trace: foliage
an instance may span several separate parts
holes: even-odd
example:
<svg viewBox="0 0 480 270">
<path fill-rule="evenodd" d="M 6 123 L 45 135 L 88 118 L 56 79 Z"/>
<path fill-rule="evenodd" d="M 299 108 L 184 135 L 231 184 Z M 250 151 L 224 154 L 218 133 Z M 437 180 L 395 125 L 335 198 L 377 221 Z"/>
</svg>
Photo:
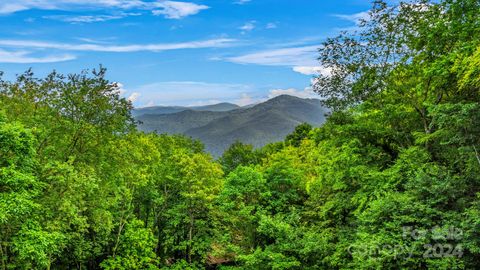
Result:
<svg viewBox="0 0 480 270">
<path fill-rule="evenodd" d="M 258 151 L 254 150 L 253 145 L 244 144 L 239 141 L 234 143 L 224 152 L 219 161 L 225 173 L 229 173 L 239 166 L 245 166 L 252 165 L 260 163 L 261 155 Z"/>
</svg>

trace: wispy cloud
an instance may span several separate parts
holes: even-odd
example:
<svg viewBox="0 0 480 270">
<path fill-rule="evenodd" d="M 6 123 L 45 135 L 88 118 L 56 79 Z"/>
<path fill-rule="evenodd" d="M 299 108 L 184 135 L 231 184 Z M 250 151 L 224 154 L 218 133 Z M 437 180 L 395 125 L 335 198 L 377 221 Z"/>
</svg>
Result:
<svg viewBox="0 0 480 270">
<path fill-rule="evenodd" d="M 235 99 L 234 103 L 240 106 L 244 106 L 249 105 L 255 103 L 259 101 L 259 99 L 257 99 L 253 98 L 250 94 L 244 93 L 242 93 L 240 97 L 236 101 Z"/>
<path fill-rule="evenodd" d="M 317 51 L 319 46 L 310 46 L 294 47 L 260 51 L 233 57 L 229 57 L 222 59 L 231 62 L 241 64 L 251 64 L 269 66 L 281 66 L 290 67 L 295 71 L 307 75 L 312 75 L 323 70 L 318 66 L 317 57 Z"/>
<path fill-rule="evenodd" d="M 0 3 L 0 14 L 8 14 L 31 9 L 50 10 L 67 10 L 111 8 L 122 9 L 131 9 L 135 8 L 140 9 L 150 9 L 154 7 L 152 4 L 156 2 L 149 3 L 142 0 L 2 0 Z"/>
<path fill-rule="evenodd" d="M 311 87 L 307 87 L 306 89 L 300 90 L 294 88 L 282 89 L 276 89 L 270 90 L 268 97 L 269 99 L 282 95 L 286 95 L 295 96 L 301 98 L 318 98 L 318 95 L 314 93 L 313 89 Z"/>
<path fill-rule="evenodd" d="M 27 40 L 0 40 L 0 46 L 4 46 L 18 48 L 52 49 L 71 51 L 85 51 L 108 52 L 128 52 L 151 51 L 156 52 L 172 50 L 187 49 L 216 48 L 229 46 L 233 45 L 234 39 L 220 38 L 222 39 L 213 39 L 201 41 L 196 41 L 176 43 L 143 44 L 121 45 L 111 45 L 89 44 L 74 44 L 50 42 Z"/>
<path fill-rule="evenodd" d="M 159 7 L 163 9 L 157 9 L 152 11 L 154 15 L 163 15 L 169 19 L 180 19 L 192 15 L 196 14 L 203 10 L 209 9 L 209 7 L 205 5 L 199 5 L 194 3 L 186 2 L 166 1 L 157 3 L 158 8 Z"/>
<path fill-rule="evenodd" d="M 133 103 L 133 102 L 137 101 L 137 100 L 141 95 L 141 94 L 137 92 L 133 92 L 127 99 L 129 101 Z"/>
<path fill-rule="evenodd" d="M 331 74 L 331 70 L 327 68 L 320 66 L 296 66 L 292 69 L 296 72 L 306 75 L 316 75 L 320 74 L 326 76 L 330 75 Z"/>
<path fill-rule="evenodd" d="M 244 33 L 254 30 L 256 27 L 256 21 L 252 20 L 253 21 L 250 21 L 246 23 L 240 27 L 238 28 L 243 31 L 241 32 Z"/>
<path fill-rule="evenodd" d="M 158 106 L 161 105 L 167 106 L 172 105 L 195 106 L 215 104 L 222 102 L 230 102 L 242 106 L 263 102 L 269 99 L 282 95 L 289 95 L 301 98 L 319 98 L 310 86 L 303 89 L 291 88 L 285 88 L 268 89 L 261 90 L 255 86 L 243 84 L 216 83 L 187 81 L 172 81 L 170 82 L 161 82 L 149 84 L 141 86 L 126 94 L 128 100 L 132 101 L 136 107 Z"/>
<path fill-rule="evenodd" d="M 42 18 L 46 19 L 57 20 L 65 22 L 74 23 L 87 23 L 102 22 L 111 20 L 120 19 L 125 17 L 128 15 L 89 15 L 79 16 L 59 15 L 54 15 L 50 16 L 45 16 Z"/>
<path fill-rule="evenodd" d="M 179 19 L 196 14 L 203 10 L 210 8 L 205 5 L 200 5 L 192 2 L 172 1 L 158 0 L 154 1 L 138 0 L 2 0 L 0 3 L 0 14 L 9 14 L 21 11 L 33 9 L 50 10 L 62 10 L 66 11 L 71 10 L 102 10 L 106 9 L 117 10 L 149 10 L 155 15 L 163 15 L 169 19 Z"/>
<path fill-rule="evenodd" d="M 32 63 L 47 63 L 62 62 L 76 59 L 76 57 L 72 55 L 67 54 L 59 55 L 50 55 L 38 57 L 36 56 L 32 56 L 32 52 L 24 51 L 7 51 L 0 48 L 0 63 L 17 63 L 21 64 Z"/>
<path fill-rule="evenodd" d="M 133 90 L 133 93 L 140 93 L 135 102 L 135 105 L 139 106 L 154 105 L 191 105 L 200 102 L 206 104 L 213 100 L 218 101 L 218 100 L 234 102 L 240 101 L 244 97 L 255 91 L 254 87 L 249 85 L 241 84 L 210 83 L 208 82 L 182 81 L 174 81 L 170 82 L 161 82 L 144 85 Z"/>
<path fill-rule="evenodd" d="M 332 16 L 345 20 L 350 21 L 358 25 L 361 21 L 367 21 L 370 19 L 370 15 L 369 12 L 365 11 L 363 12 L 362 12 L 351 14 L 345 15 L 347 14 L 336 14 Z"/>
<path fill-rule="evenodd" d="M 318 46 L 305 46 L 301 47 L 297 47 L 277 49 L 264 51 L 260 51 L 238 56 L 226 58 L 226 60 L 234 63 L 243 64 L 251 64 L 271 66 L 312 66 L 316 65 L 316 55 Z"/>
<path fill-rule="evenodd" d="M 250 0 L 237 0 L 239 1 L 235 1 L 234 4 L 242 5 L 247 3 L 252 1 Z"/>
<path fill-rule="evenodd" d="M 273 29 L 277 28 L 277 24 L 275 23 L 271 23 L 273 22 L 269 23 L 264 27 L 267 29 Z"/>
<path fill-rule="evenodd" d="M 115 38 L 117 37 L 110 37 L 94 38 L 96 39 L 85 37 L 76 37 L 75 39 L 79 41 L 80 41 L 88 43 L 105 44 L 111 44 L 113 40 L 117 39 Z"/>
</svg>

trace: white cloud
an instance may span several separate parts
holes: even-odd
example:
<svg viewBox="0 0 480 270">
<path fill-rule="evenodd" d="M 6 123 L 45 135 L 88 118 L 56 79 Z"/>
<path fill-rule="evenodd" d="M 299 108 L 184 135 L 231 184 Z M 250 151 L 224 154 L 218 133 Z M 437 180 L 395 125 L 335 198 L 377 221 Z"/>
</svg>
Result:
<svg viewBox="0 0 480 270">
<path fill-rule="evenodd" d="M 193 103 L 187 105 L 187 107 L 205 106 L 212 105 L 220 103 L 223 101 L 215 99 L 210 99 L 212 100 L 205 100 L 197 101 Z"/>
<path fill-rule="evenodd" d="M 133 92 L 127 99 L 129 101 L 133 103 L 134 102 L 138 100 L 138 99 L 141 95 L 141 94 L 137 92 Z"/>
<path fill-rule="evenodd" d="M 73 44 L 49 42 L 26 40 L 0 40 L 0 46 L 5 46 L 18 48 L 20 47 L 25 48 L 48 49 L 53 49 L 73 51 L 86 51 L 109 52 L 128 52 L 151 51 L 157 52 L 170 50 L 187 49 L 212 48 L 225 47 L 230 45 L 236 40 L 223 38 L 221 39 L 215 39 L 200 41 L 195 41 L 179 43 L 149 44 L 139 45 L 141 44 L 123 45 L 111 45 L 89 44 Z"/>
<path fill-rule="evenodd" d="M 369 12 L 365 11 L 363 12 L 359 12 L 359 13 L 344 15 L 346 14 L 338 14 L 334 15 L 335 17 L 353 22 L 358 25 L 361 21 L 367 21 L 370 19 L 370 15 Z"/>
<path fill-rule="evenodd" d="M 318 96 L 316 95 L 311 87 L 308 87 L 303 90 L 299 90 L 294 88 L 282 89 L 276 89 L 270 90 L 268 97 L 269 99 L 282 95 L 288 95 L 295 96 L 301 98 L 318 98 Z"/>
<path fill-rule="evenodd" d="M 331 71 L 327 68 L 319 66 L 296 66 L 292 69 L 296 72 L 306 75 L 316 75 L 320 74 L 324 76 L 329 76 L 331 73 Z"/>
<path fill-rule="evenodd" d="M 242 33 L 248 32 L 254 30 L 256 27 L 256 21 L 250 21 L 246 23 L 242 26 L 238 28 L 243 31 Z"/>
<path fill-rule="evenodd" d="M 126 89 L 125 89 L 123 84 L 119 82 L 115 82 L 114 84 L 116 85 L 117 89 L 116 88 L 116 93 L 120 94 L 118 95 L 123 95 L 128 92 Z"/>
<path fill-rule="evenodd" d="M 249 2 L 251 2 L 251 0 L 239 0 L 233 3 L 240 5 L 241 5 L 245 4 Z"/>
<path fill-rule="evenodd" d="M 267 29 L 273 29 L 277 28 L 277 24 L 275 23 L 269 23 L 264 27 Z"/>
<path fill-rule="evenodd" d="M 141 95 L 136 101 L 136 105 L 141 106 L 156 104 L 154 105 L 189 105 L 200 102 L 205 103 L 205 104 L 213 100 L 219 101 L 218 100 L 234 102 L 238 100 L 246 93 L 253 93 L 255 90 L 251 85 L 237 84 L 215 83 L 201 82 L 179 81 L 174 81 L 170 82 L 161 82 L 145 85 L 144 85 L 133 90 Z"/>
<path fill-rule="evenodd" d="M 248 94 L 244 93 L 242 93 L 240 98 L 235 101 L 234 103 L 240 106 L 244 106 L 252 104 L 257 102 L 258 100 L 255 99 Z"/>
<path fill-rule="evenodd" d="M 132 0 L 130 4 L 128 0 L 2 0 L 0 3 L 0 14 L 7 14 L 14 13 L 20 11 L 32 9 L 51 10 L 70 10 L 78 8 L 118 8 L 125 9 L 143 6 L 144 2 L 139 0 Z"/>
<path fill-rule="evenodd" d="M 96 39 L 85 37 L 78 37 L 74 39 L 89 43 L 103 44 L 107 44 L 111 43 L 111 41 L 116 39 L 116 37 L 103 37 L 99 39 L 95 38 Z"/>
<path fill-rule="evenodd" d="M 230 102 L 242 106 L 259 103 L 281 95 L 289 95 L 301 98 L 318 98 L 311 87 L 301 90 L 294 88 L 280 89 L 260 89 L 252 85 L 220 83 L 215 83 L 188 81 L 172 81 L 170 82 L 159 82 L 141 86 L 134 89 L 128 99 L 133 101 L 136 107 L 146 107 L 162 105 L 167 106 L 179 105 L 182 106 L 198 106 L 216 104 L 223 102 Z"/>
<path fill-rule="evenodd" d="M 141 107 L 137 107 L 139 108 L 146 107 L 151 107 L 156 106 L 154 102 L 152 101 L 150 101 L 150 102 Z"/>
<path fill-rule="evenodd" d="M 76 59 L 76 57 L 72 55 L 67 54 L 61 55 L 50 55 L 38 57 L 30 55 L 33 53 L 26 51 L 7 51 L 0 48 L 0 63 L 19 63 L 23 64 L 28 63 L 47 63 L 62 62 Z"/>
<path fill-rule="evenodd" d="M 0 3 L 0 14 L 9 14 L 30 9 L 53 10 L 89 10 L 101 10 L 110 9 L 115 11 L 118 10 L 128 10 L 132 9 L 141 10 L 151 10 L 154 15 L 163 15 L 167 18 L 174 19 L 178 19 L 197 14 L 202 10 L 208 9 L 210 7 L 204 5 L 200 5 L 190 2 L 171 1 L 159 0 L 154 1 L 138 0 L 2 0 Z"/>
<path fill-rule="evenodd" d="M 160 2 L 155 5 L 163 9 L 159 10 L 154 10 L 151 12 L 155 15 L 163 15 L 169 19 L 180 19 L 192 15 L 196 14 L 203 10 L 209 9 L 209 7 L 205 5 L 199 5 L 194 3 L 186 2 L 168 1 Z"/>
<path fill-rule="evenodd" d="M 76 16 L 58 15 L 55 15 L 51 16 L 45 16 L 42 18 L 48 19 L 57 20 L 65 22 L 74 23 L 88 23 L 101 22 L 118 19 L 124 18 L 126 16 L 118 15 L 92 15 Z"/>
<path fill-rule="evenodd" d="M 302 47 L 285 48 L 265 51 L 255 52 L 239 56 L 226 58 L 227 61 L 240 64 L 251 64 L 271 66 L 285 66 L 289 67 L 300 66 L 313 66 L 317 65 L 317 48 L 320 46 L 304 46 Z"/>
<path fill-rule="evenodd" d="M 318 67 L 317 55 L 319 46 L 304 46 L 302 47 L 296 47 L 276 49 L 272 50 L 255 52 L 239 56 L 216 59 L 217 60 L 224 60 L 239 64 L 251 64 L 269 66 L 277 66 L 290 67 L 294 71 L 306 75 L 314 75 L 321 74 L 327 76 L 331 73 L 329 69 L 319 66 Z"/>
</svg>

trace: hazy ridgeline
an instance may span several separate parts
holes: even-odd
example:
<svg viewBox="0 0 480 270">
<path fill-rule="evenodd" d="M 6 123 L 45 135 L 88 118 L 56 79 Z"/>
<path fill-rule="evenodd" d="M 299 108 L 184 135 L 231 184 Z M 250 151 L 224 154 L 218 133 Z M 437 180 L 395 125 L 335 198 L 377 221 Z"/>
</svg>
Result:
<svg viewBox="0 0 480 270">
<path fill-rule="evenodd" d="M 38 80 L 29 70 L 12 82 L 0 81 L 0 269 L 369 269 L 480 269 L 480 3 L 476 0 L 444 0 L 437 4 L 420 1 L 393 7 L 377 1 L 371 11 L 369 20 L 360 24 L 357 31 L 327 40 L 320 49 L 320 63 L 331 72 L 316 78 L 314 88 L 332 112 L 320 128 L 302 124 L 283 140 L 258 149 L 236 142 L 217 161 L 204 151 L 202 143 L 182 136 L 146 134 L 137 130 L 130 103 L 119 96 L 118 87 L 104 79 L 104 69 L 67 76 L 54 74 Z M 221 118 L 261 120 L 254 107 L 246 110 L 213 110 L 201 112 L 208 118 L 194 132 L 208 143 L 226 135 L 221 131 L 236 132 Z M 192 111 L 174 112 L 177 118 Z M 149 120 L 147 114 L 139 118 L 144 122 L 161 120 Z M 270 111 L 273 116 L 283 111 Z"/>
<path fill-rule="evenodd" d="M 153 107 L 134 110 L 135 118 L 140 122 L 138 126 L 141 131 L 172 134 L 182 134 L 200 140 L 205 146 L 206 151 L 218 158 L 230 145 L 237 141 L 252 145 L 257 148 L 273 142 L 281 141 L 299 125 L 303 123 L 308 123 L 315 126 L 319 126 L 325 122 L 325 116 L 329 110 L 323 108 L 319 99 L 303 99 L 292 96 L 282 95 L 271 99 L 265 102 L 244 107 L 238 107 L 233 104 L 223 103 L 209 106 L 197 107 Z"/>
</svg>

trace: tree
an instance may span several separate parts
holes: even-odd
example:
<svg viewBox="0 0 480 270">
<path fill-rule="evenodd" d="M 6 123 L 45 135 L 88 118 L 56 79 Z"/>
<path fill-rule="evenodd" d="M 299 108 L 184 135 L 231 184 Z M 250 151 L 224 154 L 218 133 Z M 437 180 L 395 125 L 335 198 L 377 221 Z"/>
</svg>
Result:
<svg viewBox="0 0 480 270">
<path fill-rule="evenodd" d="M 298 147 L 300 146 L 301 142 L 305 139 L 309 137 L 309 133 L 311 132 L 313 128 L 310 124 L 306 123 L 302 123 L 302 124 L 296 127 L 293 133 L 290 134 L 286 137 L 285 141 L 287 145 L 292 145 Z"/>
<path fill-rule="evenodd" d="M 12 267 L 20 267 L 23 259 L 21 256 L 25 250 L 20 246 L 16 246 L 14 237 L 19 234 L 26 224 L 35 220 L 35 212 L 40 207 L 35 200 L 40 193 L 42 186 L 34 174 L 36 163 L 34 138 L 29 130 L 17 123 L 8 123 L 0 111 L 0 218 L 0 256 L 2 269 L 6 269 Z M 50 265 L 50 263 L 41 262 L 40 265 Z"/>
<path fill-rule="evenodd" d="M 476 72 L 470 68 L 471 73 L 458 66 L 467 59 L 475 58 L 475 51 L 478 46 L 478 32 L 475 26 L 479 19 L 480 4 L 474 0 L 450 0 L 433 3 L 429 1 L 418 0 L 391 6 L 384 1 L 375 1 L 367 19 L 362 21 L 357 32 L 343 33 L 338 37 L 327 40 L 320 49 L 320 64 L 331 73 L 319 75 L 314 82 L 315 90 L 326 99 L 325 103 L 334 108 L 346 108 L 367 100 L 375 101 L 380 105 L 386 103 L 407 104 L 416 110 L 422 122 L 425 133 L 431 133 L 430 119 L 427 114 L 427 106 L 460 98 L 479 100 L 477 95 L 473 94 L 476 88 L 467 88 L 462 92 L 456 92 L 457 86 L 463 84 L 460 74 L 464 74 L 464 79 Z"/>
<path fill-rule="evenodd" d="M 211 157 L 205 154 L 195 154 L 191 155 L 181 154 L 174 157 L 176 162 L 175 168 L 171 168 L 174 172 L 174 176 L 175 186 L 177 190 L 176 197 L 173 193 L 169 204 L 169 208 L 164 210 L 163 217 L 166 221 L 163 230 L 164 237 L 163 247 L 171 257 L 167 257 L 175 261 L 184 259 L 187 263 L 192 264 L 196 262 L 206 263 L 207 253 L 211 250 L 211 246 L 214 234 L 214 229 L 211 225 L 213 221 L 214 202 L 223 185 L 222 178 L 223 173 L 219 165 L 211 162 Z"/>
<path fill-rule="evenodd" d="M 261 157 L 259 153 L 255 150 L 254 150 L 252 145 L 244 144 L 239 141 L 234 142 L 223 154 L 219 160 L 225 173 L 227 174 L 234 170 L 239 166 L 245 166 L 257 164 L 260 162 Z"/>
<path fill-rule="evenodd" d="M 15 82 L 11 83 L 4 82 L 0 87 L 0 100 L 2 100 L 9 119 L 19 121 L 31 128 L 35 127 L 38 131 L 37 135 L 39 143 L 37 151 L 40 157 L 53 158 L 64 161 L 72 158 L 78 161 L 95 160 L 99 157 L 97 149 L 102 145 L 104 141 L 115 134 L 126 132 L 133 128 L 133 119 L 130 113 L 133 105 L 124 98 L 120 97 L 118 85 L 105 79 L 106 69 L 102 67 L 91 72 L 85 71 L 79 74 L 71 74 L 66 76 L 53 72 L 43 79 L 34 78 L 34 73 L 30 70 L 19 76 Z"/>
<path fill-rule="evenodd" d="M 155 239 L 151 231 L 144 226 L 143 222 L 136 220 L 131 220 L 126 226 L 125 230 L 122 234 L 119 247 L 117 254 L 102 262 L 101 264 L 102 268 L 109 270 L 118 269 L 151 269 L 149 270 L 157 269 L 158 262 L 154 251 L 155 245 Z"/>
<path fill-rule="evenodd" d="M 224 187 L 218 198 L 218 202 L 222 211 L 222 222 L 226 231 L 228 231 L 228 236 L 226 240 L 228 246 L 237 254 L 249 253 L 256 249 L 262 242 L 258 235 L 257 228 L 261 217 L 264 212 L 264 201 L 268 200 L 269 194 L 267 189 L 266 182 L 261 173 L 252 167 L 247 167 L 239 166 L 232 172 L 226 178 Z"/>
</svg>

